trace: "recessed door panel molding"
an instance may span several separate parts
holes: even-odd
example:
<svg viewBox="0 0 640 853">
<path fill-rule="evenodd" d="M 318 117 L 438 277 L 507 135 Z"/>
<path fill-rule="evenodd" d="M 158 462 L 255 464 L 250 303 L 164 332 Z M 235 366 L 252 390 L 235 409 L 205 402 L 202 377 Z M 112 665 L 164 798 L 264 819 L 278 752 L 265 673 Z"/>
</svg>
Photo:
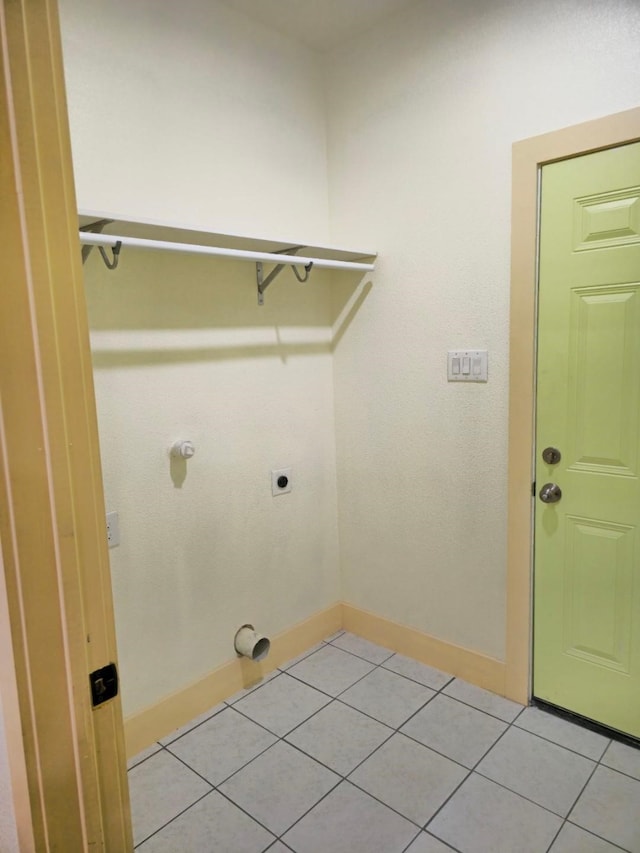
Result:
<svg viewBox="0 0 640 853">
<path fill-rule="evenodd" d="M 638 738 L 640 734 L 640 551 L 637 532 L 640 525 L 640 244 L 637 216 L 640 180 L 640 142 L 543 166 L 541 183 L 538 322 L 535 502 L 533 695 Z M 555 465 L 543 458 L 544 448 L 556 448 L 561 456 Z M 556 499 L 551 502 L 542 484 L 553 484 Z M 587 245 L 608 250 L 586 252 Z"/>
<path fill-rule="evenodd" d="M 640 242 L 640 187 L 633 187 L 622 191 L 605 193 L 576 199 L 574 217 L 574 250 L 581 251 L 607 248 L 624 244 Z"/>
<path fill-rule="evenodd" d="M 636 530 L 632 527 L 598 520 L 567 516 L 567 532 L 564 565 L 563 601 L 564 646 L 565 653 L 628 674 L 630 665 L 630 641 L 632 622 L 633 555 Z"/>
<path fill-rule="evenodd" d="M 568 456 L 572 461 L 570 469 L 634 477 L 638 470 L 638 446 L 637 437 L 640 426 L 640 283 L 626 285 L 613 285 L 573 289 L 570 326 L 568 394 L 569 415 Z"/>
</svg>

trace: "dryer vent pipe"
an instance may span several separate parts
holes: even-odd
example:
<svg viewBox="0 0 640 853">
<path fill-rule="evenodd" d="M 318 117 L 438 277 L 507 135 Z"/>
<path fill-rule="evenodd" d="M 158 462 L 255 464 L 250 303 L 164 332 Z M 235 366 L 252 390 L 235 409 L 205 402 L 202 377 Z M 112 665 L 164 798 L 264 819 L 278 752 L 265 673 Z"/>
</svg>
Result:
<svg viewBox="0 0 640 853">
<path fill-rule="evenodd" d="M 246 624 L 241 627 L 237 632 L 234 639 L 234 647 L 238 655 L 247 657 L 253 661 L 261 661 L 268 655 L 270 648 L 270 640 L 266 637 L 255 632 L 254 625 Z"/>
</svg>

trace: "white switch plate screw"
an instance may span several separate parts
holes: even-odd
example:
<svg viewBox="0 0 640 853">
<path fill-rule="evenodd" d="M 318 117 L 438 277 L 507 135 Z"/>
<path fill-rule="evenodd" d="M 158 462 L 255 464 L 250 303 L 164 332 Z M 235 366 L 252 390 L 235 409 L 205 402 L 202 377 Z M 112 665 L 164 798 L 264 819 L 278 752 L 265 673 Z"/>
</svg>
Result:
<svg viewBox="0 0 640 853">
<path fill-rule="evenodd" d="M 110 512 L 106 514 L 106 523 L 108 546 L 110 549 L 120 545 L 119 517 L 117 512 Z"/>
<path fill-rule="evenodd" d="M 272 495 L 275 496 L 291 492 L 292 488 L 292 468 L 286 468 L 284 469 L 272 470 L 271 475 Z"/>
<path fill-rule="evenodd" d="M 488 382 L 488 352 L 476 350 L 461 350 L 459 351 L 449 351 L 447 355 L 447 379 L 451 382 Z"/>
</svg>

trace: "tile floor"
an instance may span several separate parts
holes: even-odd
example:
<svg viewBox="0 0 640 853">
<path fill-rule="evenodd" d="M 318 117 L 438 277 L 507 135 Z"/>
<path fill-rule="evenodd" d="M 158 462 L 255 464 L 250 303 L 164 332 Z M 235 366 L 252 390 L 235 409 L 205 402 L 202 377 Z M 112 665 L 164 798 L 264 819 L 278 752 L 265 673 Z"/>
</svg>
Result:
<svg viewBox="0 0 640 853">
<path fill-rule="evenodd" d="M 145 853 L 288 853 L 447 853 L 613 853 L 621 850 L 640 853 L 640 751 L 533 708 L 526 708 L 341 631 L 247 690 L 214 708 L 132 760 L 129 773 L 136 849 Z"/>
</svg>

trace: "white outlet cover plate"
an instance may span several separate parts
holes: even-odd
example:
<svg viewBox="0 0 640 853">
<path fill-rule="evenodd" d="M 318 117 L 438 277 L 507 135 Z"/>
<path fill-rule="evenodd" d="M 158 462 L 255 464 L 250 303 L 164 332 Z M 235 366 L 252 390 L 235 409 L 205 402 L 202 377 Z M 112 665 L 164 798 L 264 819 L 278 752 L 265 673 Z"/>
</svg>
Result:
<svg viewBox="0 0 640 853">
<path fill-rule="evenodd" d="M 271 472 L 271 479 L 272 495 L 276 496 L 288 493 L 292 491 L 292 470 L 289 466 L 289 468 L 273 470 Z M 278 479 L 283 476 L 287 478 L 287 485 L 283 487 L 278 486 Z"/>
<path fill-rule="evenodd" d="M 449 351 L 447 355 L 447 380 L 451 382 L 488 382 L 488 351 L 484 350 L 476 350 L 466 349 L 457 351 Z M 468 359 L 468 372 L 464 372 L 467 366 Z"/>
</svg>

